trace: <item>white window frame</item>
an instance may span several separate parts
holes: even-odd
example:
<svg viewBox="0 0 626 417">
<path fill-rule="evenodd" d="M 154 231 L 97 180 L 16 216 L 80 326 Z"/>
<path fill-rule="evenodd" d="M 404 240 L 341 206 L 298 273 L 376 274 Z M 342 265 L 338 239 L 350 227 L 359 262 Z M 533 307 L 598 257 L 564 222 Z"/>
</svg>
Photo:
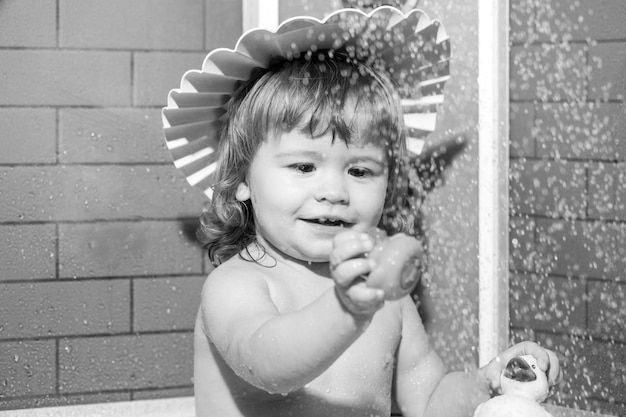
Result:
<svg viewBox="0 0 626 417">
<path fill-rule="evenodd" d="M 509 2 L 498 0 L 479 0 L 478 5 L 478 36 L 479 132 L 478 136 L 479 232 L 479 366 L 485 365 L 509 344 L 509 273 L 508 264 L 509 242 L 509 185 L 508 181 L 509 159 Z"/>
<path fill-rule="evenodd" d="M 259 27 L 273 30 L 279 25 L 279 0 L 242 0 L 242 25 L 243 32 Z"/>
<path fill-rule="evenodd" d="M 509 333 L 508 284 L 508 233 L 509 219 L 508 215 L 509 107 L 508 83 L 509 79 L 509 57 L 508 36 L 509 18 L 508 1 L 496 0 L 477 0 L 478 4 L 479 78 L 479 168 L 479 219 L 479 365 L 484 365 L 508 345 Z M 279 0 L 264 0 L 261 8 L 261 0 L 242 0 L 243 20 L 243 30 L 247 31 L 253 27 L 276 28 L 279 22 Z"/>
</svg>

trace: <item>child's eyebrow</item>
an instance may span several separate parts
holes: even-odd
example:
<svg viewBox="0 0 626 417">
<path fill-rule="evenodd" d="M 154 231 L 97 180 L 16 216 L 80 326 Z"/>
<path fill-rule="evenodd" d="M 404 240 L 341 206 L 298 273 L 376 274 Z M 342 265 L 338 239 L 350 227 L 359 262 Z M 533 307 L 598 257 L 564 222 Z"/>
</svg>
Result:
<svg viewBox="0 0 626 417">
<path fill-rule="evenodd" d="M 299 156 L 317 156 L 321 154 L 320 152 L 307 150 L 287 150 L 285 151 L 278 152 L 274 155 L 278 157 Z"/>
<path fill-rule="evenodd" d="M 319 152 L 315 151 L 299 150 L 294 150 L 292 151 L 288 151 L 278 152 L 273 156 L 278 159 L 286 158 L 284 159 L 293 158 L 306 158 L 315 160 L 319 160 L 324 159 L 324 153 Z M 365 163 L 370 162 L 383 167 L 387 166 L 387 161 L 385 158 L 381 157 L 366 155 L 356 155 L 349 159 L 351 163 Z"/>
<path fill-rule="evenodd" d="M 315 151 L 297 150 L 291 151 L 286 151 L 275 153 L 274 157 L 278 159 L 289 158 L 298 158 L 321 159 L 323 157 L 321 153 Z"/>
<path fill-rule="evenodd" d="M 382 166 L 386 166 L 387 162 L 385 158 L 382 158 L 370 156 L 360 156 L 353 159 L 357 162 L 371 162 Z"/>
</svg>

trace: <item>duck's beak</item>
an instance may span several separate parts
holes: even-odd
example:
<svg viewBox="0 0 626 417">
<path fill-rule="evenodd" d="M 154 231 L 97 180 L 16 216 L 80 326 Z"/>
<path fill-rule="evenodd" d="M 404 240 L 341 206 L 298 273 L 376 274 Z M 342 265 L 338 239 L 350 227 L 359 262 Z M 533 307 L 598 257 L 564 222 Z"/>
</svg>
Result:
<svg viewBox="0 0 626 417">
<path fill-rule="evenodd" d="M 508 378 L 520 382 L 525 382 L 537 380 L 537 376 L 532 368 L 523 358 L 519 357 L 515 357 L 509 361 L 504 371 L 503 375 Z"/>
</svg>

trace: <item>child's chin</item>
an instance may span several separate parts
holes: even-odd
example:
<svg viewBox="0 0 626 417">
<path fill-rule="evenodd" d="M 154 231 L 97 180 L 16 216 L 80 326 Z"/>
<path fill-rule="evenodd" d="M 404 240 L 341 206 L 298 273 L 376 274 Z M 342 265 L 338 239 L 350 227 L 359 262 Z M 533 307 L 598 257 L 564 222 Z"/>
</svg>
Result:
<svg viewBox="0 0 626 417">
<path fill-rule="evenodd" d="M 329 262 L 329 258 L 327 257 L 322 258 L 308 259 L 307 258 L 306 262 L 311 263 L 327 263 Z"/>
<path fill-rule="evenodd" d="M 329 261 L 329 254 L 326 254 L 322 255 L 306 255 L 298 256 L 297 258 L 302 261 L 304 262 L 311 263 L 328 263 Z"/>
<path fill-rule="evenodd" d="M 329 262 L 330 248 L 328 250 L 310 251 L 303 253 L 291 254 L 291 256 L 303 262 L 310 263 L 325 263 Z"/>
</svg>

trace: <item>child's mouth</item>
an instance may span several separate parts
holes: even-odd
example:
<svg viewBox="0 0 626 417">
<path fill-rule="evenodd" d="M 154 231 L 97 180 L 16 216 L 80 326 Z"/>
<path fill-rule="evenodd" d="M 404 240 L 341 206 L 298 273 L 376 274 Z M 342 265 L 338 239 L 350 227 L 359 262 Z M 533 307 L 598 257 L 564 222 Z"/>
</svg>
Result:
<svg viewBox="0 0 626 417">
<path fill-rule="evenodd" d="M 348 227 L 350 224 L 341 220 L 337 219 L 321 218 L 318 218 L 314 219 L 306 219 L 305 221 L 312 223 L 317 224 L 324 226 L 343 227 Z"/>
</svg>

